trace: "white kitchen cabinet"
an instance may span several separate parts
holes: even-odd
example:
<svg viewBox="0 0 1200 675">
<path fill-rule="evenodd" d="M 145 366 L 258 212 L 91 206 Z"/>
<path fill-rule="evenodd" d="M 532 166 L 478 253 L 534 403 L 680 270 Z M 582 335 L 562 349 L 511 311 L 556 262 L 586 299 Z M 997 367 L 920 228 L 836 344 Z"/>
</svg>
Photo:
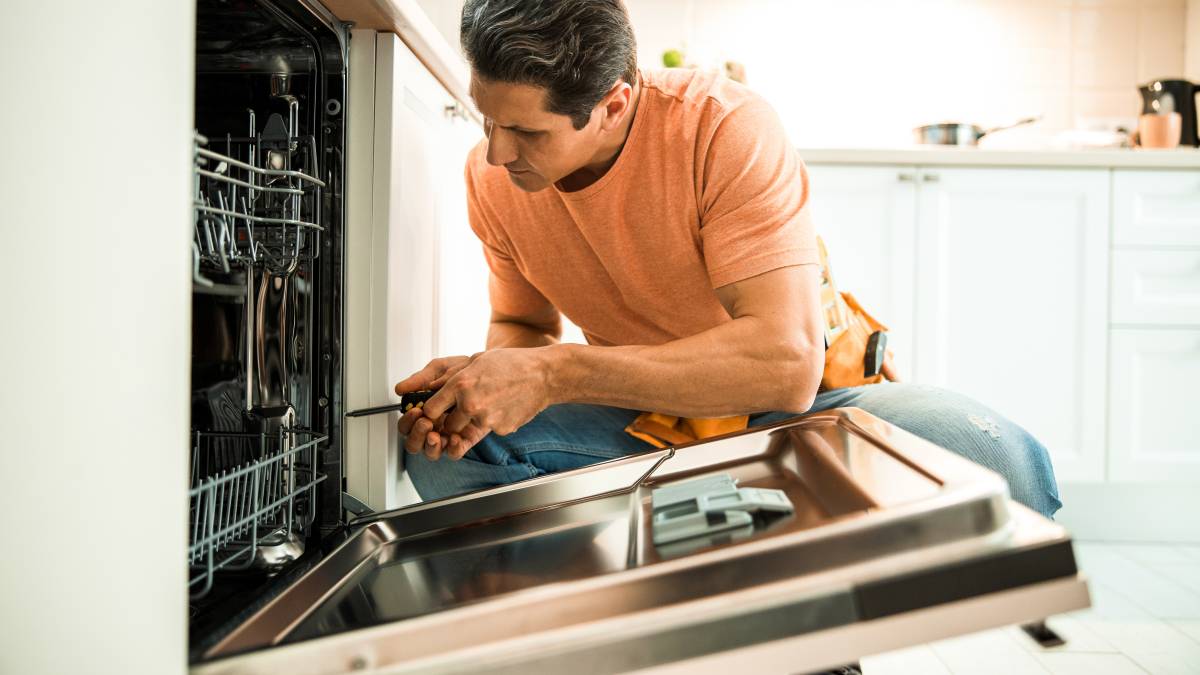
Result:
<svg viewBox="0 0 1200 675">
<path fill-rule="evenodd" d="M 915 167 L 856 167 L 822 166 L 810 169 L 811 206 L 818 233 L 826 243 L 835 280 L 840 290 L 851 292 L 873 316 L 889 327 L 889 346 L 893 350 L 900 375 L 907 378 L 913 373 L 913 287 L 915 270 L 916 206 Z"/>
<path fill-rule="evenodd" d="M 1104 170 L 923 169 L 918 201 L 916 311 L 917 381 L 949 388 L 972 397 L 1025 427 L 1050 450 L 1059 480 L 1102 480 L 1104 470 L 1105 356 L 1107 324 L 1108 176 Z"/>
<path fill-rule="evenodd" d="M 1195 382 L 1200 381 L 1200 328 L 1192 329 L 1113 329 L 1111 337 L 1111 377 L 1109 393 L 1109 480 L 1116 482 L 1165 482 L 1183 483 L 1200 481 L 1200 417 L 1196 410 Z"/>
<path fill-rule="evenodd" d="M 1200 248 L 1200 173 L 1193 171 L 1118 171 L 1113 172 L 1114 230 L 1111 351 L 1110 355 L 1108 479 L 1115 482 L 1153 482 L 1159 484 L 1180 484 L 1200 478 L 1200 418 L 1195 413 L 1193 385 L 1200 375 Z"/>
<path fill-rule="evenodd" d="M 909 166 L 811 166 L 812 204 L 819 234 L 826 240 L 837 280 L 893 327 L 899 364 L 912 369 L 913 381 L 945 387 L 971 396 L 1025 427 L 1050 448 L 1060 480 L 1101 480 L 1104 476 L 1104 426 L 1108 267 L 1108 171 L 962 168 L 921 168 Z"/>
<path fill-rule="evenodd" d="M 860 234 L 891 228 L 905 237 L 913 222 L 912 283 L 892 282 L 891 297 L 908 293 L 913 299 L 914 380 L 964 392 L 1025 426 L 1050 448 L 1064 503 L 1061 519 L 1081 535 L 1125 540 L 1200 541 L 1197 531 L 1173 517 L 1183 505 L 1197 505 L 1196 493 L 1186 483 L 1200 476 L 1200 432 L 1189 389 L 1200 373 L 1200 172 L 1165 168 L 938 168 L 915 153 L 910 164 L 810 164 L 817 229 L 829 240 L 835 270 L 847 289 L 878 288 L 885 282 L 879 267 L 856 268 L 857 258 L 869 259 L 881 234 Z M 912 217 L 896 215 L 897 194 L 908 194 L 899 177 L 914 174 Z M 1113 519 L 1105 513 L 1143 513 L 1140 519 Z"/>
<path fill-rule="evenodd" d="M 1113 172 L 1113 243 L 1118 246 L 1200 246 L 1200 171 L 1170 171 L 1118 170 Z"/>
<path fill-rule="evenodd" d="M 191 335 L 191 173 L 194 114 L 195 4 L 137 0 L 119 3 L 5 3 L 0 13 L 0 77 L 10 92 L 0 113 L 0 143 L 10 159 L 0 167 L 1 286 L 0 370 L 6 383 L 0 394 L 3 466 L 0 494 L 0 529 L 6 537 L 0 563 L 0 673 L 28 675 L 79 673 L 182 675 L 186 669 L 187 629 L 188 436 Z M 94 73 L 120 73 L 121 95 L 113 97 L 112 77 L 78 76 L 81 69 Z M 56 404 L 75 391 L 85 401 L 65 407 Z"/>
<path fill-rule="evenodd" d="M 345 401 L 348 410 L 393 402 L 393 385 L 418 370 L 443 351 L 444 337 L 462 334 L 453 322 L 443 321 L 443 307 L 454 302 L 458 287 L 451 283 L 445 290 L 440 282 L 457 272 L 443 263 L 445 247 L 459 248 L 460 229 L 466 228 L 462 168 L 474 124 L 464 121 L 455 100 L 394 34 L 358 29 L 352 33 L 347 182 L 349 193 L 347 216 Z M 400 481 L 403 460 L 393 414 L 348 419 L 346 427 L 347 492 L 375 509 L 395 508 L 405 498 Z M 451 243 L 440 241 L 445 232 Z M 454 266 L 469 264 L 455 259 Z"/>
</svg>

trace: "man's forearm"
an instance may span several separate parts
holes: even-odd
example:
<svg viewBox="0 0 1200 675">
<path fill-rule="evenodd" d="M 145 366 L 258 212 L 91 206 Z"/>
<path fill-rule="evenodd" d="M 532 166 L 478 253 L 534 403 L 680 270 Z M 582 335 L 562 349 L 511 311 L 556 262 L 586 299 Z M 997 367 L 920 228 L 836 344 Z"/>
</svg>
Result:
<svg viewBox="0 0 1200 675">
<path fill-rule="evenodd" d="M 655 346 L 602 347 L 567 344 L 546 347 L 545 353 L 557 402 L 576 402 L 608 405 L 692 417 L 715 417 L 775 410 L 803 412 L 812 405 L 823 368 L 823 346 L 810 337 L 780 338 L 781 332 L 757 317 L 742 317 L 690 337 Z"/>
<path fill-rule="evenodd" d="M 541 347 L 560 344 L 558 338 L 553 335 L 549 328 L 533 326 L 528 324 L 511 321 L 499 321 L 493 320 L 490 325 L 487 340 L 486 349 L 505 348 L 526 348 Z"/>
</svg>

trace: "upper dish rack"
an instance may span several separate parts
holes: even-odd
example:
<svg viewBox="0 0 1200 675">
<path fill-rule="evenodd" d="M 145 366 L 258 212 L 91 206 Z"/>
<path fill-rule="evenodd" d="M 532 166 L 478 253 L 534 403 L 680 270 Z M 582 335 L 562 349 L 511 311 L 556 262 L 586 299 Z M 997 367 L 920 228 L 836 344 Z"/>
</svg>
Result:
<svg viewBox="0 0 1200 675">
<path fill-rule="evenodd" d="M 278 113 L 271 115 L 261 133 L 257 129 L 254 110 L 248 111 L 250 134 L 246 137 L 227 136 L 212 140 L 196 132 L 194 148 L 194 234 L 192 243 L 194 280 L 198 286 L 212 286 L 213 282 L 204 276 L 202 265 L 228 273 L 233 265 L 263 265 L 276 274 L 285 275 L 293 271 L 300 262 L 317 258 L 323 228 L 320 222 L 321 190 L 327 184 L 313 174 L 319 173 L 315 137 L 297 135 L 298 117 L 293 104 L 287 123 Z"/>
</svg>

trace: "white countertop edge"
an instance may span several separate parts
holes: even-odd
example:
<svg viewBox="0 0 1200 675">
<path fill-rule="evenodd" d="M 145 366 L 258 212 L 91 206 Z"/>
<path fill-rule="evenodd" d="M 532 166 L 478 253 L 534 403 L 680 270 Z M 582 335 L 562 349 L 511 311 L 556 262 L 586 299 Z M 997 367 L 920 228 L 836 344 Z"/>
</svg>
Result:
<svg viewBox="0 0 1200 675">
<path fill-rule="evenodd" d="M 466 62 L 446 40 L 415 0 L 374 0 L 374 5 L 390 20 L 392 29 L 448 91 L 453 96 L 463 105 L 467 113 L 478 123 L 482 124 L 482 117 L 475 108 L 469 93 L 470 70 Z"/>
<path fill-rule="evenodd" d="M 948 147 L 929 147 L 915 146 L 908 148 L 797 148 L 801 158 L 808 164 L 861 164 L 906 165 L 1063 167 L 1139 168 L 1158 169 L 1200 169 L 1200 149 L 1153 150 L 1135 149 L 1028 150 L 1013 150 Z"/>
</svg>

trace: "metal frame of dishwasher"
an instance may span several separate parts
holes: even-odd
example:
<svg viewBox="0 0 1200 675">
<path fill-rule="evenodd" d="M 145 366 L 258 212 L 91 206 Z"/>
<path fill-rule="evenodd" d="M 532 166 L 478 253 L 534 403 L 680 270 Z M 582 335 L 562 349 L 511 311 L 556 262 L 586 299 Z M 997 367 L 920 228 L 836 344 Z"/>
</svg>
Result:
<svg viewBox="0 0 1200 675">
<path fill-rule="evenodd" d="M 196 59 L 193 278 L 189 566 L 191 661 L 312 565 L 334 541 L 344 524 L 342 505 L 342 318 L 347 27 L 317 2 L 306 0 L 197 0 Z"/>
</svg>

